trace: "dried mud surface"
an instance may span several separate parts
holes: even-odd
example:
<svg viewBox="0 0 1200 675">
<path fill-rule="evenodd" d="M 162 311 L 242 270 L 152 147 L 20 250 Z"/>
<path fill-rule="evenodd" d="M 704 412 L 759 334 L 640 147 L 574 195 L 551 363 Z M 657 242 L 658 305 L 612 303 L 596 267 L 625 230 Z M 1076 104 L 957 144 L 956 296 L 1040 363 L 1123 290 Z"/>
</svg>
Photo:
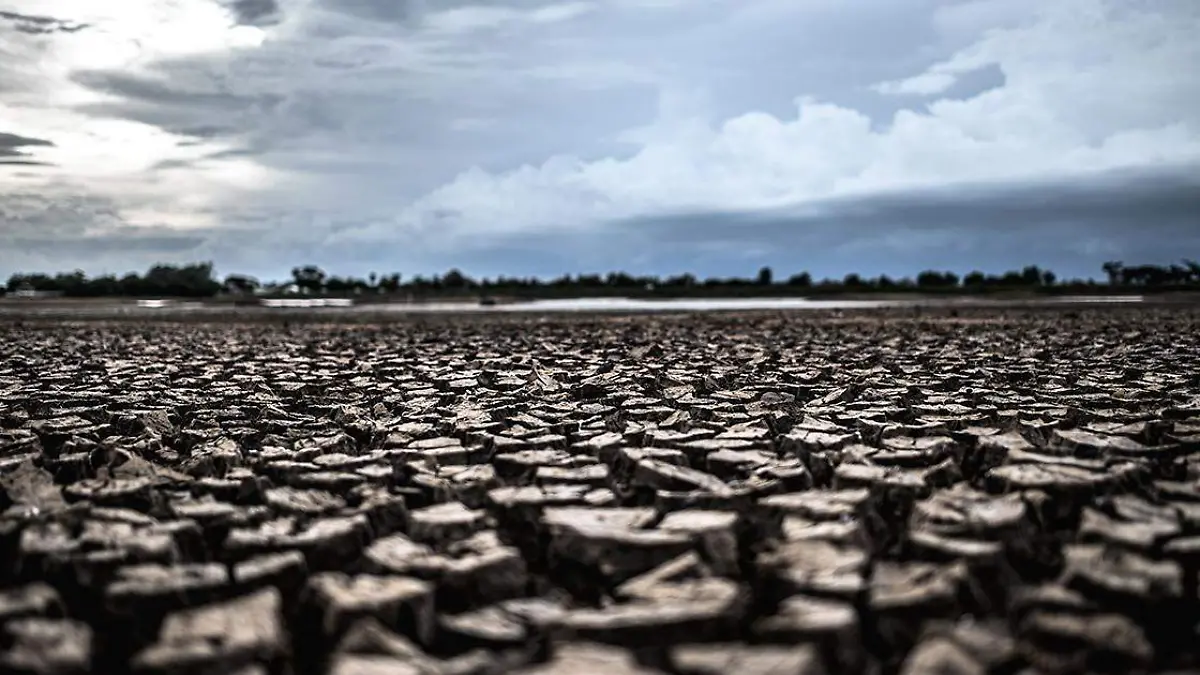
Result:
<svg viewBox="0 0 1200 675">
<path fill-rule="evenodd" d="M 1200 667 L 1200 311 L 1100 308 L 1094 310 L 977 312 L 921 318 L 896 313 L 538 318 L 463 317 L 375 325 L 119 323 L 0 323 L 0 673 L 452 674 L 700 674 L 1182 672 Z"/>
</svg>

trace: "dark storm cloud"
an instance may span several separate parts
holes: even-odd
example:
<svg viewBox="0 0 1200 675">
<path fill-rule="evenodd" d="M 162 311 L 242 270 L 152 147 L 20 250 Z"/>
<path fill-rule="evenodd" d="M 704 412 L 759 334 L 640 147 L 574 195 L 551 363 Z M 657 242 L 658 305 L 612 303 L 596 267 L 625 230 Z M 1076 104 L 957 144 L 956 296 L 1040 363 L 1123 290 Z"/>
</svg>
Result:
<svg viewBox="0 0 1200 675">
<path fill-rule="evenodd" d="M 32 138 L 4 132 L 0 132 L 0 157 L 25 157 L 30 155 L 20 149 L 22 148 L 33 147 L 54 147 L 52 142 L 44 139 Z"/>
<path fill-rule="evenodd" d="M 997 186 L 977 185 L 932 190 L 886 193 L 873 196 L 824 200 L 793 209 L 757 212 L 718 212 L 688 213 L 637 218 L 613 224 L 624 235 L 647 234 L 663 245 L 750 238 L 773 244 L 816 242 L 838 230 L 864 234 L 893 234 L 898 231 L 947 234 L 967 230 L 974 236 L 1000 236 L 1036 233 L 1048 223 L 1088 223 L 1111 234 L 1134 237 L 1145 233 L 1145 228 L 1173 228 L 1200 220 L 1200 179 L 1194 166 L 1134 172 L 1117 172 L 1088 179 Z M 1187 240 L 1200 245 L 1200 227 L 1189 233 Z M 813 224 L 838 226 L 834 228 L 812 228 Z"/>
<path fill-rule="evenodd" d="M 1200 178 L 1195 166 L 1144 172 L 1106 174 L 1087 180 L 930 190 L 820 201 L 793 209 L 769 211 L 715 211 L 641 217 L 607 224 L 601 231 L 532 233 L 498 241 L 480 240 L 477 249 L 466 254 L 493 269 L 504 267 L 499 255 L 515 264 L 532 258 L 541 262 L 539 269 L 556 268 L 575 260 L 578 267 L 594 270 L 624 269 L 637 272 L 690 271 L 705 275 L 749 275 L 761 265 L 771 265 L 781 275 L 808 268 L 819 276 L 840 277 L 846 273 L 908 275 L 927 269 L 1004 271 L 1033 263 L 1048 267 L 1067 277 L 1100 276 L 1100 264 L 1109 259 L 1163 263 L 1200 255 Z"/>
<path fill-rule="evenodd" d="M 100 254 L 128 252 L 133 253 L 153 253 L 171 256 L 180 256 L 199 247 L 205 243 L 205 238 L 196 236 L 170 235 L 105 235 L 103 236 L 91 236 L 68 240 L 38 237 L 21 237 L 9 239 L 5 244 L 17 250 L 23 250 L 43 252 L 48 251 L 57 255 L 72 256 L 92 252 Z"/>
<path fill-rule="evenodd" d="M 52 166 L 52 164 L 35 159 L 33 153 L 27 152 L 22 148 L 53 147 L 54 143 L 48 140 L 26 137 L 10 133 L 0 132 L 0 166 L 20 166 L 24 167 L 37 166 Z"/>
<path fill-rule="evenodd" d="M 161 255 L 168 259 L 182 257 L 201 246 L 213 236 L 213 231 L 208 229 L 184 232 L 175 232 L 121 225 L 120 213 L 108 199 L 82 196 L 73 198 L 63 197 L 51 200 L 29 193 L 14 193 L 12 208 L 22 213 L 0 214 L 0 251 L 27 255 L 71 259 L 85 258 L 90 255 L 131 254 Z M 31 204 L 41 208 L 26 209 Z M 77 216 L 73 219 L 66 218 L 72 214 Z M 12 263 L 6 258 L 1 262 Z"/>
<path fill-rule="evenodd" d="M 241 25 L 262 26 L 270 25 L 278 21 L 280 8 L 275 0 L 234 0 L 229 6 L 234 13 L 237 23 Z"/>
<path fill-rule="evenodd" d="M 73 33 L 85 29 L 88 25 L 67 21 L 45 16 L 24 14 L 0 10 L 0 22 L 11 23 L 17 31 L 30 34 Z"/>
<path fill-rule="evenodd" d="M 153 77 L 141 76 L 115 71 L 83 71 L 72 76 L 76 82 L 91 89 L 113 95 L 132 102 L 144 102 L 160 106 L 196 107 L 212 110 L 234 111 L 250 107 L 278 103 L 279 97 L 266 94 L 246 94 L 221 91 L 196 91 Z M 200 127 L 210 131 L 219 127 L 219 125 L 209 125 Z"/>
<path fill-rule="evenodd" d="M 88 104 L 80 107 L 80 111 L 90 116 L 122 118 L 152 125 L 174 134 L 205 140 L 242 135 L 251 130 L 284 101 L 284 97 L 272 93 L 227 91 L 221 81 L 208 81 L 205 88 L 191 88 L 178 82 L 175 78 L 141 76 L 112 71 L 84 71 L 74 75 L 73 79 L 79 84 L 109 95 L 115 99 L 109 102 Z"/>
</svg>

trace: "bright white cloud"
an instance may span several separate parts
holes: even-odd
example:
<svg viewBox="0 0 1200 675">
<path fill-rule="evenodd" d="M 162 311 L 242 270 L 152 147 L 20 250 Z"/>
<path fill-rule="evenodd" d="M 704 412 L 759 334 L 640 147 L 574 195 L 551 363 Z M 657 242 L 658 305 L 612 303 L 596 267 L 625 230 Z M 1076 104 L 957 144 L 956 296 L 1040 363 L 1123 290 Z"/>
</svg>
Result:
<svg viewBox="0 0 1200 675">
<path fill-rule="evenodd" d="M 235 25 L 231 11 L 210 0 L 123 0 L 119 3 L 99 3 L 88 0 L 42 0 L 15 2 L 9 1 L 13 11 L 55 17 L 69 17 L 74 22 L 85 24 L 89 27 L 75 34 L 71 40 L 56 40 L 53 49 L 47 50 L 43 66 L 52 73 L 61 73 L 83 68 L 99 69 L 140 67 L 162 58 L 181 57 L 261 45 L 265 33 L 259 28 Z"/>
<path fill-rule="evenodd" d="M 284 177 L 246 157 L 204 160 L 236 149 L 227 141 L 198 142 L 141 122 L 82 113 L 78 107 L 120 101 L 119 97 L 76 82 L 75 77 L 79 72 L 109 70 L 132 74 L 145 72 L 159 61 L 258 48 L 266 34 L 257 27 L 235 25 L 229 9 L 208 0 L 128 0 L 118 4 L 73 0 L 40 0 L 28 3 L 13 3 L 12 12 L 68 18 L 87 27 L 67 35 L 8 32 L 5 36 L 40 54 L 36 66 L 39 82 L 0 99 L 0 129 L 50 140 L 55 144 L 38 152 L 38 159 L 54 166 L 42 172 L 54 177 L 40 186 L 51 199 L 82 189 L 112 197 L 129 207 L 119 211 L 126 225 L 150 227 L 209 227 L 220 221 L 219 209 L 239 194 L 265 189 Z M 38 186 L 36 177 L 8 178 L 0 173 L 0 191 L 6 182 L 23 187 Z M 188 170 L 151 171 L 171 164 Z"/>
</svg>

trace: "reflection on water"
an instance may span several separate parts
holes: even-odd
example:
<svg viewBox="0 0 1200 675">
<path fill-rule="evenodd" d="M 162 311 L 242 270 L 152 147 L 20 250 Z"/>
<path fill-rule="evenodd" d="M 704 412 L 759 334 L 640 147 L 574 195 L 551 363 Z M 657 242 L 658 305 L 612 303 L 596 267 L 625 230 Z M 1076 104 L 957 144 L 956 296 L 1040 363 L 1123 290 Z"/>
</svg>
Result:
<svg viewBox="0 0 1200 675">
<path fill-rule="evenodd" d="M 0 302 L 0 315 L 53 316 L 151 317 L 165 314 L 189 313 L 283 314 L 299 312 L 332 315 L 375 313 L 522 313 L 545 312 L 697 312 L 767 310 L 824 310 L 902 307 L 981 307 L 1010 304 L 1014 302 L 959 297 L 955 298 L 925 298 L 873 300 L 780 298 L 697 299 L 668 299 L 646 300 L 623 298 L 586 298 L 533 301 L 509 304 L 485 305 L 461 302 L 423 303 L 372 303 L 355 305 L 349 300 L 285 300 L 249 306 L 217 303 L 161 301 L 115 302 L 56 302 L 52 303 Z M 1020 300 L 1018 304 L 1034 305 L 1075 304 L 1126 304 L 1144 302 L 1143 296 L 1069 296 Z"/>
<path fill-rule="evenodd" d="M 499 312 L 576 311 L 596 312 L 615 311 L 707 311 L 740 310 L 839 309 L 870 308 L 909 305 L 914 301 L 877 300 L 873 301 L 853 300 L 812 300 L 801 298 L 681 299 L 667 299 L 647 300 L 624 298 L 577 298 L 573 299 L 545 300 L 488 306 L 468 305 L 448 303 L 423 305 L 389 305 L 382 307 L 388 311 L 495 311 Z M 361 309 L 375 309 L 364 305 Z"/>
<path fill-rule="evenodd" d="M 558 300 L 543 300 L 505 305 L 482 306 L 447 303 L 436 303 L 424 305 L 368 305 L 357 308 L 365 310 L 437 312 L 486 311 L 513 312 L 564 311 L 599 312 L 611 311 L 690 312 L 751 310 L 805 310 L 860 309 L 921 306 L 986 306 L 991 301 L 976 298 L 860 300 L 839 299 L 817 300 L 801 298 L 674 299 L 647 300 L 624 298 L 577 298 Z M 1030 300 L 1030 304 L 1046 304 L 1066 302 L 1111 303 L 1142 302 L 1142 296 L 1089 296 L 1083 297 L 1043 298 Z"/>
</svg>

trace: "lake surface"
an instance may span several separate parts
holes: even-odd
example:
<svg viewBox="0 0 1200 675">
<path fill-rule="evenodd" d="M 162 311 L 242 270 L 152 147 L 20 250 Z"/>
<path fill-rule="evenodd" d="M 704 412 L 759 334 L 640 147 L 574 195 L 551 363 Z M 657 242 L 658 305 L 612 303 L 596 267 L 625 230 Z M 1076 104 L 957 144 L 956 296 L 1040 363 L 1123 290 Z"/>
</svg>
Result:
<svg viewBox="0 0 1200 675">
<path fill-rule="evenodd" d="M 598 312 L 611 311 L 692 312 L 754 310 L 807 310 L 862 309 L 917 306 L 975 306 L 992 304 L 989 300 L 972 298 L 863 300 L 836 299 L 818 300 L 799 298 L 678 299 L 647 300 L 624 298 L 581 298 L 561 300 L 542 300 L 526 303 L 477 308 L 484 310 L 496 310 L 514 312 L 543 311 L 565 311 Z M 1036 304 L 1051 304 L 1056 302 L 1125 303 L 1142 301 L 1141 296 L 1094 296 L 1089 297 L 1036 299 L 1029 301 Z"/>
<path fill-rule="evenodd" d="M 254 314 L 259 315 L 300 313 L 325 315 L 498 313 L 503 314 L 570 312 L 591 313 L 622 312 L 680 312 L 846 310 L 879 308 L 928 307 L 977 307 L 1023 305 L 1032 306 L 1050 306 L 1064 304 L 1132 304 L 1145 302 L 1144 296 L 1075 296 L 1071 297 L 1036 298 L 1013 301 L 963 297 L 864 300 L 784 298 L 680 299 L 585 298 L 536 301 L 488 306 L 469 303 L 382 303 L 347 306 L 343 303 L 323 303 L 310 300 L 289 301 L 269 306 L 235 306 L 197 302 L 147 301 L 133 302 L 44 302 L 8 301 L 0 302 L 0 316 L 109 317 L 151 317 L 168 314 Z"/>
</svg>

